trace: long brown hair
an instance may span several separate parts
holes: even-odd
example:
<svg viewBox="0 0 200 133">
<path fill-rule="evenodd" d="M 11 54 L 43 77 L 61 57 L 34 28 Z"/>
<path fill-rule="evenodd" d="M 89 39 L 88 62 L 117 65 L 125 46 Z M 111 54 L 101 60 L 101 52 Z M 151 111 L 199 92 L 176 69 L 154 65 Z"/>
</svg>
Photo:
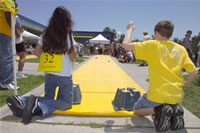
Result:
<svg viewBox="0 0 200 133">
<path fill-rule="evenodd" d="M 61 54 L 70 53 L 72 49 L 73 45 L 72 44 L 72 31 L 73 21 L 72 21 L 70 12 L 65 8 L 61 6 L 60 6 L 55 9 L 47 27 L 44 31 L 43 38 L 43 46 L 42 48 L 43 52 L 47 52 L 51 54 L 55 53 L 56 54 Z M 69 36 L 71 46 L 69 50 L 68 43 L 68 38 Z"/>
</svg>

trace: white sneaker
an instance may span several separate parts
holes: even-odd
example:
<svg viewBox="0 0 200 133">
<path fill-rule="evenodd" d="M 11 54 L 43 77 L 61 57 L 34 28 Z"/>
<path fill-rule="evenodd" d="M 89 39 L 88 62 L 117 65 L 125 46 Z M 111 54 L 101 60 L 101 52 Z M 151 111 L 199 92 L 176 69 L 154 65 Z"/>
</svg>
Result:
<svg viewBox="0 0 200 133">
<path fill-rule="evenodd" d="M 14 82 L 12 82 L 8 84 L 0 84 L 0 87 L 3 88 L 7 88 L 9 90 L 14 90 L 15 89 L 14 84 Z M 21 88 L 17 87 L 15 88 L 18 90 Z"/>
<path fill-rule="evenodd" d="M 27 78 L 27 76 L 20 72 L 18 72 L 16 76 L 18 77 L 16 78 Z"/>
</svg>

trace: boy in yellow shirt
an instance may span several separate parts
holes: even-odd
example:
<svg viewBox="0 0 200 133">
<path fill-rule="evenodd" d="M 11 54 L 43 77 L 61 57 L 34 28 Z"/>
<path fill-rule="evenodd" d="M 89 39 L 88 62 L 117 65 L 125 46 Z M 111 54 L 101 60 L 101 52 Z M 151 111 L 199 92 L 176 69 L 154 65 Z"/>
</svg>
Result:
<svg viewBox="0 0 200 133">
<path fill-rule="evenodd" d="M 136 103 L 133 108 L 136 115 L 140 116 L 144 116 L 152 114 L 156 114 L 155 115 L 154 123 L 157 131 L 165 131 L 169 129 L 176 130 L 184 128 L 183 111 L 182 107 L 178 104 L 182 101 L 184 95 L 183 88 L 187 86 L 192 80 L 194 80 L 197 74 L 197 69 L 192 62 L 189 57 L 185 48 L 178 44 L 169 40 L 173 33 L 174 25 L 169 21 L 161 21 L 156 24 L 154 30 L 154 34 L 155 40 L 151 40 L 142 42 L 137 42 L 131 43 L 131 34 L 135 28 L 134 22 L 132 20 L 127 26 L 127 30 L 122 46 L 127 50 L 134 51 L 136 59 L 139 59 L 147 61 L 149 65 L 149 88 L 148 92 L 141 97 Z M 182 73 L 182 69 L 185 69 L 189 74 L 188 78 L 185 82 Z"/>
</svg>

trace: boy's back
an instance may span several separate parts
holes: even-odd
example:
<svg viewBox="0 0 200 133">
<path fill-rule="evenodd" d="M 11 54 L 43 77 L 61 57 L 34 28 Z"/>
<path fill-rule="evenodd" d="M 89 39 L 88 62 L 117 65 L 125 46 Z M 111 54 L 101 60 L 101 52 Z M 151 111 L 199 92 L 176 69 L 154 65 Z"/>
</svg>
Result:
<svg viewBox="0 0 200 133">
<path fill-rule="evenodd" d="M 135 55 L 137 59 L 141 59 L 147 61 L 149 65 L 149 75 L 150 83 L 149 90 L 147 94 L 148 99 L 155 102 L 162 103 L 168 103 L 173 104 L 180 103 L 184 94 L 183 93 L 182 87 L 183 87 L 184 80 L 182 76 L 182 69 L 184 69 L 188 72 L 190 72 L 196 69 L 192 62 L 189 58 L 185 48 L 178 44 L 174 42 L 166 40 L 149 40 L 151 41 L 140 42 L 136 42 L 134 43 L 135 49 Z"/>
<path fill-rule="evenodd" d="M 176 130 L 184 128 L 184 121 L 183 116 L 184 112 L 182 108 L 178 103 L 182 102 L 183 94 L 183 88 L 190 84 L 192 80 L 194 80 L 197 74 L 197 70 L 196 68 L 190 59 L 185 49 L 181 46 L 173 42 L 169 41 L 169 39 L 173 33 L 174 26 L 171 22 L 166 20 L 162 20 L 157 23 L 154 28 L 154 36 L 155 40 L 146 41 L 142 42 L 137 42 L 131 43 L 131 34 L 135 28 L 134 22 L 132 20 L 127 26 L 127 31 L 124 39 L 122 45 L 126 50 L 130 50 L 135 52 L 136 59 L 140 59 L 148 61 L 149 66 L 149 79 L 150 83 L 148 92 L 139 98 L 135 104 L 133 108 L 135 114 L 139 116 L 144 116 L 152 114 L 155 114 L 154 124 L 155 124 L 156 131 L 160 132 L 170 130 L 168 129 Z M 189 73 L 188 77 L 185 82 L 182 75 L 182 69 L 184 69 Z"/>
</svg>

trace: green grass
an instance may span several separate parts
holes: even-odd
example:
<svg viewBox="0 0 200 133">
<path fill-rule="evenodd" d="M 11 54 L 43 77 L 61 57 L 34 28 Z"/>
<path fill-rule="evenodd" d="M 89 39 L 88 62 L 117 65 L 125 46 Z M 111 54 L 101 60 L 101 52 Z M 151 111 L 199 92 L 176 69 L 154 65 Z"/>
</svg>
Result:
<svg viewBox="0 0 200 133">
<path fill-rule="evenodd" d="M 39 63 L 39 58 L 34 58 L 30 59 L 26 59 L 25 62 L 34 63 Z"/>
<path fill-rule="evenodd" d="M 37 76 L 31 75 L 27 75 L 28 77 L 24 79 L 17 79 L 17 85 L 22 89 L 18 90 L 18 95 L 22 95 L 30 91 L 34 88 L 35 88 L 41 84 L 44 83 L 44 76 Z M 4 105 L 7 97 L 13 95 L 14 95 L 14 91 L 9 90 L 5 89 L 0 89 L 0 107 Z"/>
<path fill-rule="evenodd" d="M 191 84 L 185 88 L 184 89 L 184 98 L 182 104 L 185 108 L 189 110 L 191 113 L 195 115 L 199 118 L 200 118 L 200 104 L 199 106 L 200 101 L 200 75 L 198 75 L 199 77 L 197 77 L 194 81 L 193 80 Z M 186 76 L 188 75 L 184 76 L 185 80 L 188 76 Z M 145 80 L 149 82 L 149 79 Z"/>
<path fill-rule="evenodd" d="M 81 123 L 77 125 L 82 126 L 90 126 L 92 128 L 102 128 L 106 126 L 104 123 Z"/>
<path fill-rule="evenodd" d="M 122 64 L 142 64 L 142 60 L 138 60 L 134 61 L 131 60 L 130 62 L 125 62 Z"/>
<path fill-rule="evenodd" d="M 136 60 L 135 62 L 131 60 L 131 61 L 127 63 L 129 64 L 142 64 L 142 60 Z"/>
<path fill-rule="evenodd" d="M 76 62 L 80 63 L 89 58 L 87 57 L 83 57 L 85 56 L 81 57 L 77 57 L 75 61 Z"/>
<path fill-rule="evenodd" d="M 192 82 L 188 87 L 184 88 L 184 91 L 185 95 L 183 100 L 182 105 L 191 112 L 199 118 L 200 118 L 200 104 L 199 106 L 200 100 L 200 76 L 198 75 L 199 77 L 195 79 L 197 80 L 192 81 Z M 184 76 L 185 78 L 188 76 Z"/>
</svg>

